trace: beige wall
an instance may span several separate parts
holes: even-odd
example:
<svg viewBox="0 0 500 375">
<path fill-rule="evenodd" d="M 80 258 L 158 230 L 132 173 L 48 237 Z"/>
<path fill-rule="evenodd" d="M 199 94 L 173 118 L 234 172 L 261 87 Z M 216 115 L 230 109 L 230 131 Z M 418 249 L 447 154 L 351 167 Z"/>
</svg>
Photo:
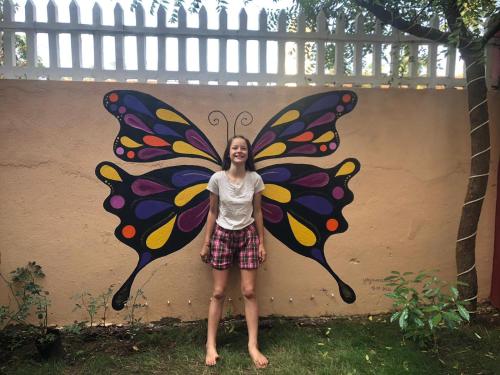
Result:
<svg viewBox="0 0 500 375">
<path fill-rule="evenodd" d="M 70 296 L 86 290 L 98 295 L 111 284 L 121 284 L 136 264 L 137 254 L 115 238 L 113 232 L 119 219 L 103 210 L 102 205 L 110 190 L 94 176 L 95 165 L 104 160 L 112 161 L 132 173 L 145 172 L 154 167 L 182 163 L 177 160 L 146 165 L 128 165 L 113 156 L 112 147 L 119 123 L 103 108 L 102 97 L 106 92 L 118 88 L 144 91 L 168 103 L 185 114 L 206 133 L 220 153 L 225 145 L 225 130 L 208 125 L 207 114 L 214 109 L 223 110 L 231 124 L 238 113 L 246 109 L 254 115 L 254 124 L 240 131 L 252 140 L 271 116 L 290 103 L 326 88 L 263 88 L 176 86 L 136 84 L 55 82 L 0 80 L 0 152 L 1 156 L 0 270 L 3 274 L 34 259 L 42 265 L 47 275 L 43 285 L 52 293 L 51 322 L 62 324 L 85 318 L 80 312 L 72 312 L 74 304 Z M 469 136 L 465 92 L 453 90 L 409 90 L 355 89 L 359 101 L 355 110 L 340 120 L 337 126 L 342 142 L 338 151 L 324 160 L 313 160 L 319 166 L 333 166 L 345 158 L 354 156 L 361 162 L 361 170 L 349 183 L 356 198 L 343 210 L 351 228 L 345 233 L 330 237 L 325 247 L 328 260 L 336 272 L 355 289 L 358 299 L 354 305 L 341 302 L 335 281 L 318 264 L 287 249 L 268 233 L 266 239 L 269 258 L 259 275 L 259 297 L 262 315 L 278 314 L 300 316 L 365 314 L 386 311 L 391 307 L 379 280 L 393 270 L 440 269 L 442 278 L 453 282 L 455 275 L 455 240 L 468 177 L 469 161 Z M 200 235 L 185 249 L 154 262 L 141 272 L 134 285 L 133 291 L 157 270 L 144 290 L 148 298 L 147 319 L 152 320 L 167 316 L 189 320 L 205 317 L 210 293 L 211 277 L 209 268 L 199 261 Z M 494 233 L 495 179 L 491 177 L 477 238 L 477 264 L 480 300 L 489 296 Z M 496 176 L 499 140 L 498 127 L 500 111 L 498 91 L 490 94 L 492 141 L 491 175 Z M 238 275 L 233 273 L 229 293 L 232 312 L 242 313 L 242 302 L 239 298 Z M 1 287 L 0 304 L 7 301 L 7 290 Z M 114 315 L 115 320 L 121 320 L 123 313 Z"/>
</svg>

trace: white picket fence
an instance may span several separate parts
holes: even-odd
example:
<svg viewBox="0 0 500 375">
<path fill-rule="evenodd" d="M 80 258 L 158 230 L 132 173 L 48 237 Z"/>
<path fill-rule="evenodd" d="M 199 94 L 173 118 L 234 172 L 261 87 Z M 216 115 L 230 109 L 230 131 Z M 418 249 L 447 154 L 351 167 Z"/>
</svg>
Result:
<svg viewBox="0 0 500 375">
<path fill-rule="evenodd" d="M 36 9 L 32 1 L 28 0 L 25 6 L 25 21 L 15 21 L 15 8 L 10 0 L 5 0 L 3 10 L 4 18 L 0 25 L 4 55 L 0 67 L 0 77 L 6 78 L 91 80 L 100 81 L 110 80 L 167 83 L 258 85 L 305 85 L 423 87 L 464 87 L 463 66 L 458 65 L 456 50 L 402 33 L 394 29 L 385 32 L 381 24 L 377 22 L 373 33 L 365 33 L 363 16 L 357 16 L 354 33 L 346 33 L 346 19 L 342 16 L 337 17 L 333 31 L 322 13 L 318 16 L 316 31 L 308 31 L 302 14 L 296 21 L 296 30 L 290 30 L 285 12 L 280 14 L 276 31 L 271 30 L 266 12 L 262 10 L 259 15 L 259 26 L 257 30 L 249 30 L 247 26 L 247 14 L 243 8 L 239 15 L 239 30 L 227 28 L 227 13 L 223 10 L 219 15 L 219 29 L 207 28 L 207 12 L 204 7 L 198 12 L 199 24 L 196 28 L 186 26 L 186 10 L 180 8 L 176 27 L 167 24 L 166 13 L 161 7 L 157 14 L 157 27 L 146 26 L 144 10 L 140 5 L 135 11 L 136 25 L 124 25 L 124 11 L 118 3 L 114 9 L 114 26 L 103 25 L 103 13 L 99 4 L 95 3 L 92 12 L 92 24 L 81 23 L 79 5 L 73 0 L 69 6 L 70 22 L 61 22 L 57 16 L 58 10 L 54 1 L 50 0 L 47 6 L 47 23 L 36 20 Z M 40 33 L 48 35 L 49 65 L 41 66 L 37 51 L 37 37 Z M 60 63 L 62 54 L 70 51 L 61 51 L 59 38 L 63 34 L 70 34 L 71 67 L 62 67 Z M 21 63 L 16 54 L 15 35 L 25 34 L 27 47 L 27 59 Z M 126 61 L 130 55 L 130 47 L 125 54 L 125 38 L 135 37 L 134 58 L 137 62 L 134 69 L 128 69 Z M 104 38 L 114 40 L 113 67 L 109 67 L 104 60 Z M 93 66 L 85 68 L 82 64 L 82 53 L 93 55 Z M 402 48 L 406 48 L 412 57 L 407 61 L 405 70 L 402 75 Z M 82 36 L 91 37 L 92 50 L 82 50 Z M 208 57 L 216 56 L 218 69 L 209 69 Z M 236 70 L 228 65 L 228 57 L 237 55 Z M 196 59 L 198 69 L 190 69 L 188 59 Z M 149 38 L 156 39 L 153 52 L 145 40 Z M 154 54 L 157 64 L 152 68 L 147 59 Z M 248 61 L 253 59 L 255 67 L 251 68 Z M 167 43 L 168 39 L 177 41 L 172 45 Z M 177 59 L 173 63 L 165 57 Z M 335 61 L 328 66 L 327 59 Z M 254 51 L 248 48 L 253 43 Z M 345 57 L 349 49 L 351 56 Z"/>
</svg>

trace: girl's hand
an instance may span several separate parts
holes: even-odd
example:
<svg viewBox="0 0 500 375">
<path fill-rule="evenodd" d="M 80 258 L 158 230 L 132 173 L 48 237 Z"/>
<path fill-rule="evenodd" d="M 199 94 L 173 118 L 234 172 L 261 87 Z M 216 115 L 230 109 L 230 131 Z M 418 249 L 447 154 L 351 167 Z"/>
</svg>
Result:
<svg viewBox="0 0 500 375">
<path fill-rule="evenodd" d="M 210 244 L 206 243 L 205 244 L 204 243 L 200 252 L 200 256 L 202 261 L 206 263 L 208 263 L 209 259 L 209 254 L 210 252 L 209 245 Z"/>
<path fill-rule="evenodd" d="M 260 263 L 264 263 L 266 259 L 266 251 L 264 245 L 262 243 L 258 245 L 260 246 L 259 247 L 258 251 L 259 261 Z"/>
</svg>

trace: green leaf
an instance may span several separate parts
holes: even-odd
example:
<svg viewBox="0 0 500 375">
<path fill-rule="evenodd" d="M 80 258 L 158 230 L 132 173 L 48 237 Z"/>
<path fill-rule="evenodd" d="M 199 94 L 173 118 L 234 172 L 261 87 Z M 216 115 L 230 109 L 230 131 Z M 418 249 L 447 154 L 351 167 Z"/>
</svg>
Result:
<svg viewBox="0 0 500 375">
<path fill-rule="evenodd" d="M 457 305 L 458 311 L 461 316 L 467 321 L 471 320 L 470 319 L 470 315 L 467 309 L 461 305 Z"/>
<path fill-rule="evenodd" d="M 408 310 L 406 309 L 404 309 L 401 314 L 399 318 L 399 325 L 401 329 L 405 330 L 407 326 Z"/>
<path fill-rule="evenodd" d="M 440 313 L 436 315 L 430 320 L 430 321 L 434 327 L 438 327 L 437 326 L 442 320 L 442 314 Z"/>
<path fill-rule="evenodd" d="M 394 313 L 391 316 L 390 320 L 391 324 L 393 322 L 400 316 L 401 312 L 399 311 Z"/>
<path fill-rule="evenodd" d="M 450 287 L 450 291 L 451 291 L 453 296 L 455 299 L 458 298 L 459 293 L 457 289 L 458 288 L 456 288 L 452 286 Z"/>
</svg>

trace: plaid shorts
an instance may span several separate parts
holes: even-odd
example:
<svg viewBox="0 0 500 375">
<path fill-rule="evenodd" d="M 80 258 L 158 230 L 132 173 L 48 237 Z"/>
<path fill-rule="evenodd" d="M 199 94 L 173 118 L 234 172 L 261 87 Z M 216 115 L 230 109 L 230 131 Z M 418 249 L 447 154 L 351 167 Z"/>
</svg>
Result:
<svg viewBox="0 0 500 375">
<path fill-rule="evenodd" d="M 224 270 L 229 268 L 233 262 L 238 264 L 240 269 L 257 269 L 259 265 L 258 249 L 259 245 L 259 240 L 255 224 L 253 223 L 242 229 L 238 230 L 227 230 L 216 224 L 210 243 L 210 256 L 208 261 L 214 269 Z"/>
</svg>

